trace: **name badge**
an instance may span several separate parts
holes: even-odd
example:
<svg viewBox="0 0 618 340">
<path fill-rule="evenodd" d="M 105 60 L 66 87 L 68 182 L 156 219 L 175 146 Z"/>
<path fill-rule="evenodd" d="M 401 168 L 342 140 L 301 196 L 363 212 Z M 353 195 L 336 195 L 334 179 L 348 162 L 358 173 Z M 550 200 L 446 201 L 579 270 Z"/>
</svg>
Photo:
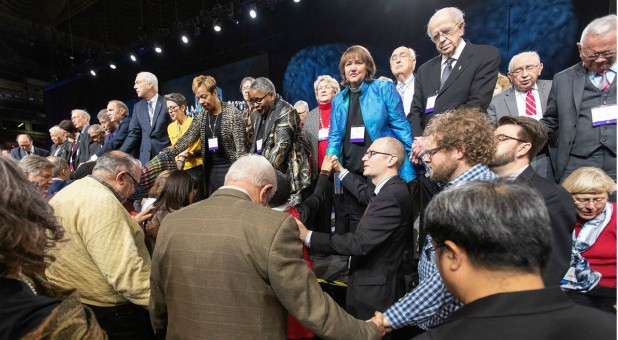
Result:
<svg viewBox="0 0 618 340">
<path fill-rule="evenodd" d="M 328 140 L 329 130 L 329 128 L 321 128 L 323 129 L 319 129 L 318 134 L 318 141 L 323 141 Z"/>
<path fill-rule="evenodd" d="M 263 140 L 261 139 L 256 141 L 256 150 L 257 154 L 261 154 L 262 152 L 262 146 Z"/>
<path fill-rule="evenodd" d="M 611 105 L 609 106 L 603 106 L 591 109 L 591 112 L 593 127 L 604 125 L 612 124 L 616 124 L 617 122 L 618 113 L 617 109 L 618 109 L 617 105 Z"/>
<path fill-rule="evenodd" d="M 216 151 L 219 149 L 218 144 L 218 138 L 214 137 L 212 138 L 208 138 L 208 143 L 209 151 Z"/>
<path fill-rule="evenodd" d="M 425 111 L 426 114 L 433 113 L 434 111 L 435 103 L 437 96 L 438 95 L 430 97 L 427 100 Z"/>
<path fill-rule="evenodd" d="M 365 128 L 364 126 L 353 126 L 351 129 L 350 143 L 362 143 L 364 142 Z"/>
</svg>

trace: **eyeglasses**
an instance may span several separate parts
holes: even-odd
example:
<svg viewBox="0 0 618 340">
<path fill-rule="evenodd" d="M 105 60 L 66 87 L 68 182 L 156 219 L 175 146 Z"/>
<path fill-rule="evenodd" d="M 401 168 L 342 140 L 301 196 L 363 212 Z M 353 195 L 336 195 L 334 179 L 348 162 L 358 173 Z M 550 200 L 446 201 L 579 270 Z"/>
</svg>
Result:
<svg viewBox="0 0 618 340">
<path fill-rule="evenodd" d="M 517 76 L 521 75 L 524 71 L 524 70 L 529 73 L 530 73 L 541 64 L 537 64 L 535 65 L 528 65 L 524 67 L 516 69 L 510 72 L 511 75 Z"/>
<path fill-rule="evenodd" d="M 168 111 L 169 112 L 174 112 L 180 107 L 178 106 L 169 106 L 167 107 Z"/>
<path fill-rule="evenodd" d="M 600 52 L 596 52 L 589 55 L 586 55 L 583 51 L 584 46 L 581 46 L 582 50 L 581 49 L 581 54 L 583 58 L 590 61 L 594 61 L 600 57 L 607 59 L 611 58 L 615 55 L 616 51 L 615 50 L 611 50 Z"/>
<path fill-rule="evenodd" d="M 125 172 L 126 176 L 127 174 L 131 179 L 134 185 L 134 187 L 140 186 L 139 185 L 139 181 L 138 181 L 131 175 L 127 172 Z"/>
<path fill-rule="evenodd" d="M 529 142 L 513 137 L 502 134 L 498 134 L 500 135 L 496 135 L 495 138 L 498 142 L 503 142 L 507 140 L 514 140 L 523 143 L 529 143 Z"/>
<path fill-rule="evenodd" d="M 267 92 L 263 97 L 259 98 L 250 98 L 249 101 L 252 105 L 259 104 L 261 104 L 265 97 L 269 95 L 272 92 Z"/>
<path fill-rule="evenodd" d="M 608 198 L 607 197 L 585 198 L 578 198 L 574 197 L 574 201 L 577 206 L 586 206 L 590 203 L 592 203 L 596 206 L 602 205 L 606 202 Z"/>
<path fill-rule="evenodd" d="M 435 42 L 439 41 L 440 37 L 443 36 L 447 37 L 452 35 L 454 32 L 454 30 L 461 22 L 457 23 L 455 25 L 448 29 L 445 29 L 441 30 L 434 35 L 433 35 L 431 39 Z"/>
<path fill-rule="evenodd" d="M 371 158 L 376 154 L 380 154 L 390 156 L 397 156 L 392 154 L 377 151 L 369 150 L 367 150 L 365 154 L 369 160 Z"/>
<path fill-rule="evenodd" d="M 243 91 L 249 91 L 251 87 L 250 85 L 248 86 L 244 86 L 240 89 Z"/>
<path fill-rule="evenodd" d="M 439 151 L 444 148 L 440 147 L 437 147 L 435 148 L 426 150 L 420 156 L 422 160 L 427 160 L 431 161 L 432 157 Z"/>
</svg>

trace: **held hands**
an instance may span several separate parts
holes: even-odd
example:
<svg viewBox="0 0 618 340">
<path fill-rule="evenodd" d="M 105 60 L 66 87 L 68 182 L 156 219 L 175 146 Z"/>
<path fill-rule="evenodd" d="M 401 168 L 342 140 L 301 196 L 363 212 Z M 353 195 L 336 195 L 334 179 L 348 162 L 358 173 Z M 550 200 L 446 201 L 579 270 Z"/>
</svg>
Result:
<svg viewBox="0 0 618 340">
<path fill-rule="evenodd" d="M 161 222 L 159 218 L 159 217 L 158 213 L 157 215 L 153 216 L 153 218 L 145 222 L 144 226 L 144 230 L 146 234 L 147 235 L 151 238 L 156 241 Z"/>
<path fill-rule="evenodd" d="M 392 330 L 392 327 L 384 317 L 382 313 L 376 311 L 374 317 L 366 321 L 367 322 L 373 322 L 376 326 L 378 330 L 379 339 L 380 337 L 381 339 L 384 335 Z"/>
<path fill-rule="evenodd" d="M 332 171 L 336 172 L 340 172 L 342 168 L 338 160 L 338 157 L 333 155 L 326 155 L 323 161 L 321 170 L 324 171 L 332 172 Z"/>
<path fill-rule="evenodd" d="M 427 143 L 429 143 L 428 138 L 429 137 L 415 137 L 414 140 L 410 154 L 410 158 L 409 159 L 411 163 L 416 164 L 422 164 L 421 157 L 421 155 L 425 152 Z"/>
<path fill-rule="evenodd" d="M 300 239 L 304 244 L 305 239 L 307 235 L 307 229 L 303 223 L 299 220 L 295 218 L 297 224 L 299 228 L 300 234 Z"/>
<path fill-rule="evenodd" d="M 152 217 L 152 212 L 153 206 L 149 206 L 149 207 L 143 210 L 135 215 L 134 218 L 140 225 L 144 222 L 148 220 Z"/>
</svg>

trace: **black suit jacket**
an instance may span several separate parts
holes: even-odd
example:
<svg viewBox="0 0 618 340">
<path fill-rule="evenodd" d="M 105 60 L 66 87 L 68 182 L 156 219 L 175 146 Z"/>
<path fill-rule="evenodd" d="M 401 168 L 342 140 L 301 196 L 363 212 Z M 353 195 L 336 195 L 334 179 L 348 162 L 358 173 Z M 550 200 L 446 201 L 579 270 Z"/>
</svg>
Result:
<svg viewBox="0 0 618 340">
<path fill-rule="evenodd" d="M 75 170 L 81 163 L 88 162 L 92 154 L 91 153 L 91 144 L 94 142 L 88 133 L 88 128 L 89 130 L 90 125 L 86 125 L 80 132 L 77 142 L 76 146 L 78 153 L 73 165 Z"/>
<path fill-rule="evenodd" d="M 403 255 L 406 238 L 410 237 L 410 225 L 411 201 L 406 182 L 397 176 L 389 179 L 382 188 L 378 195 L 370 199 L 372 191 L 360 176 L 349 173 L 342 182 L 346 189 L 352 193 L 361 203 L 369 204 L 355 232 L 341 235 L 314 232 L 310 239 L 312 249 L 344 255 L 351 255 L 349 282 L 346 295 L 346 310 L 355 317 L 362 319 L 371 318 L 376 310 L 380 311 L 385 310 L 405 294 L 405 282 L 403 270 Z"/>
<path fill-rule="evenodd" d="M 541 194 L 545 202 L 549 214 L 553 240 L 552 244 L 553 250 L 546 267 L 542 272 L 542 276 L 546 287 L 557 286 L 569 267 L 572 245 L 572 233 L 574 229 L 576 221 L 576 217 L 575 208 L 572 196 L 564 188 L 549 180 L 535 173 L 533 169 L 529 165 L 515 180 L 515 182 L 526 184 L 535 189 Z"/>
<path fill-rule="evenodd" d="M 120 149 L 126 139 L 129 132 L 129 128 L 130 118 L 126 115 L 121 121 L 118 127 L 112 132 L 106 136 L 104 145 L 101 149 L 97 151 L 96 155 L 99 157 L 109 151 L 114 150 Z M 114 138 L 109 138 L 112 134 Z"/>
<path fill-rule="evenodd" d="M 421 136 L 430 119 L 436 114 L 463 106 L 480 108 L 481 110 L 486 111 L 492 99 L 493 91 L 496 85 L 500 56 L 499 51 L 494 47 L 483 45 L 475 45 L 466 40 L 466 44 L 459 58 L 453 66 L 453 70 L 442 88 L 440 88 L 441 70 L 441 54 L 435 57 L 419 67 L 416 77 L 414 97 L 408 118 L 411 124 L 413 136 Z M 425 110 L 428 98 L 437 95 L 433 113 L 425 114 Z"/>
<path fill-rule="evenodd" d="M 171 145 L 167 131 L 167 126 L 171 123 L 171 119 L 164 104 L 165 100 L 160 94 L 155 105 L 152 127 L 150 124 L 150 120 L 148 112 L 147 101 L 142 100 L 135 104 L 133 110 L 128 129 L 128 134 L 120 149 L 122 151 L 130 154 L 139 148 L 139 159 L 144 166 L 146 164 L 164 148 Z"/>
<path fill-rule="evenodd" d="M 56 156 L 65 159 L 68 164 L 71 151 L 72 143 L 71 143 L 67 140 L 61 144 L 52 144 L 50 152 L 50 156 Z"/>
<path fill-rule="evenodd" d="M 11 156 L 13 159 L 20 160 L 27 155 L 26 154 L 20 147 L 16 147 L 11 150 Z M 49 151 L 33 146 L 33 153 L 38 156 L 45 157 L 49 156 Z"/>
</svg>

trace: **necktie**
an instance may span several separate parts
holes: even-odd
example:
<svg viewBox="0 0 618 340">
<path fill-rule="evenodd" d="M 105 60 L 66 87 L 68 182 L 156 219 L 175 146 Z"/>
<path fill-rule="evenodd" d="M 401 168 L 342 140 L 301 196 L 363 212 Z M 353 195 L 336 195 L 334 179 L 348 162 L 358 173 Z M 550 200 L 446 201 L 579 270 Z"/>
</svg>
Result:
<svg viewBox="0 0 618 340">
<path fill-rule="evenodd" d="M 446 66 L 443 71 L 440 84 L 440 88 L 442 87 L 448 78 L 452 70 L 452 65 L 455 61 L 455 59 L 454 58 L 450 58 L 445 61 Z"/>
<path fill-rule="evenodd" d="M 531 116 L 535 116 L 536 114 L 536 104 L 535 100 L 534 95 L 532 92 L 532 88 L 527 91 L 526 100 L 526 115 Z"/>
<path fill-rule="evenodd" d="M 154 111 L 153 102 L 151 101 L 147 101 L 148 111 L 150 123 L 151 127 L 153 125 L 153 121 Z"/>
<path fill-rule="evenodd" d="M 403 94 L 405 87 L 405 83 L 401 82 L 400 81 L 397 85 L 397 90 L 402 97 L 403 95 Z"/>
<path fill-rule="evenodd" d="M 602 73 L 597 73 L 596 76 L 600 76 L 601 78 L 597 86 L 601 92 L 603 92 L 610 88 L 610 84 L 606 76 L 607 71 L 606 71 Z"/>
</svg>

